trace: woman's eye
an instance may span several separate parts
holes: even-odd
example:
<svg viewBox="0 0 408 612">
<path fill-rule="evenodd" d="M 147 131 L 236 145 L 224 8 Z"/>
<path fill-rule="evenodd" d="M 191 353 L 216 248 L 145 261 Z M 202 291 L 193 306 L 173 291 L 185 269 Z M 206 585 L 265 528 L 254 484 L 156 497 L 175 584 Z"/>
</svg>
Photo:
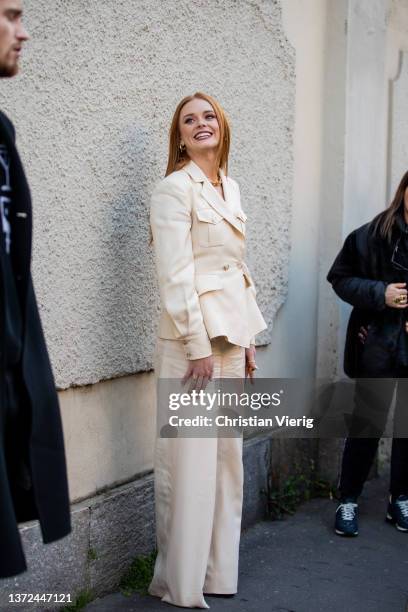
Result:
<svg viewBox="0 0 408 612">
<path fill-rule="evenodd" d="M 213 119 L 216 117 L 212 114 L 208 115 L 206 117 L 207 120 Z"/>
<path fill-rule="evenodd" d="M 186 125 L 188 123 L 191 123 L 193 121 L 192 118 L 187 118 L 185 121 Z"/>
</svg>

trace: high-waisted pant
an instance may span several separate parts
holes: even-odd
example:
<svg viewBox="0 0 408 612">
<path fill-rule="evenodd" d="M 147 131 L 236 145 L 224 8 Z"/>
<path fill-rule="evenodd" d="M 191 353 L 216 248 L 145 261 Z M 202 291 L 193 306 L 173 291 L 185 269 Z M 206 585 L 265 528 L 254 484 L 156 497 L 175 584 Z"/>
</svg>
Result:
<svg viewBox="0 0 408 612">
<path fill-rule="evenodd" d="M 233 594 L 237 592 L 239 547 L 241 524 L 243 485 L 242 440 L 242 436 L 225 438 L 157 438 L 155 454 L 155 483 L 156 531 L 158 554 L 149 593 L 159 597 L 164 601 L 178 606 L 208 608 L 203 593 Z M 214 358 L 213 378 L 245 378 L 245 349 L 227 342 L 223 337 L 211 341 Z M 156 377 L 177 379 L 182 378 L 188 366 L 182 343 L 178 340 L 158 339 L 155 360 Z"/>
</svg>

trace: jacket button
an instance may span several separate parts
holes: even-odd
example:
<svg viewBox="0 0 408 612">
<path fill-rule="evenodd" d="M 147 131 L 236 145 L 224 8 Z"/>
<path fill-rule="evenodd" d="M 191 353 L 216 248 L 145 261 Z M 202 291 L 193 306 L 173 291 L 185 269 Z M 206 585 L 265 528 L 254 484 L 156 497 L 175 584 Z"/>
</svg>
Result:
<svg viewBox="0 0 408 612">
<path fill-rule="evenodd" d="M 224 271 L 227 271 L 229 268 L 230 267 L 229 264 L 225 264 L 223 267 Z"/>
</svg>

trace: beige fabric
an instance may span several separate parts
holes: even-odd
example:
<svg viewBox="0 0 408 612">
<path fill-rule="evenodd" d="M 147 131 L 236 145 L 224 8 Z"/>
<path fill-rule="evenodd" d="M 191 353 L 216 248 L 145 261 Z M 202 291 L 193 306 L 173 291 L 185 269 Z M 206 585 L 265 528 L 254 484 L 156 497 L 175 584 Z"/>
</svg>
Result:
<svg viewBox="0 0 408 612">
<path fill-rule="evenodd" d="M 160 597 L 163 601 L 179 606 L 209 608 L 202 593 L 237 593 L 239 545 L 241 524 L 243 486 L 242 437 L 236 438 L 158 438 L 156 442 L 155 465 L 155 484 L 156 526 L 158 555 L 153 579 L 149 588 L 150 594 Z M 182 343 L 177 340 L 158 339 L 155 360 L 155 375 L 162 378 L 182 378 L 188 366 Z M 228 343 L 220 337 L 211 342 L 215 362 L 214 377 L 244 378 L 245 349 Z"/>
<path fill-rule="evenodd" d="M 241 207 L 239 188 L 234 180 L 222 174 L 225 201 L 194 162 L 189 162 L 186 167 L 169 175 L 156 186 L 151 199 L 150 219 L 162 305 L 158 336 L 167 339 L 182 339 L 187 359 L 197 359 L 211 355 L 210 339 L 224 335 L 230 343 L 246 347 L 253 343 L 255 335 L 267 327 L 256 302 L 254 282 L 244 261 L 246 216 Z"/>
</svg>

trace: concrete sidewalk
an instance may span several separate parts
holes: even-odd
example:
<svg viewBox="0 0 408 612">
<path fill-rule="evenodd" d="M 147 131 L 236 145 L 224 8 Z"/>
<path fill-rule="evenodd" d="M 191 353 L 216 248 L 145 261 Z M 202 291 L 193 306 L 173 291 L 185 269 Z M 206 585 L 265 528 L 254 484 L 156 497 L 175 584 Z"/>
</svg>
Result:
<svg viewBox="0 0 408 612">
<path fill-rule="evenodd" d="M 384 521 L 387 483 L 383 480 L 377 479 L 367 483 L 360 507 L 360 535 L 356 538 L 341 538 L 333 533 L 334 502 L 318 499 L 304 504 L 295 515 L 283 521 L 262 522 L 243 533 L 241 541 L 239 591 L 235 597 L 227 599 L 205 597 L 213 611 L 234 612 L 408 612 L 408 533 L 401 533 Z M 179 608 L 163 603 L 158 598 L 137 596 L 125 597 L 118 593 L 94 601 L 84 609 L 88 612 L 142 611 L 171 611 Z"/>
</svg>

